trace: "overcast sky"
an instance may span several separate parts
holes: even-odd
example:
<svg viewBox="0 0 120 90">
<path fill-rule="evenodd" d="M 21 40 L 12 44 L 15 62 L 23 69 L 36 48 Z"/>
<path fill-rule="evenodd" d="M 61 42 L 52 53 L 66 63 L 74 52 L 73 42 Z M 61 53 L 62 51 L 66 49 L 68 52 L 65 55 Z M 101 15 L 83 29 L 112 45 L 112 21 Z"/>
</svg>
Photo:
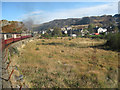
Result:
<svg viewBox="0 0 120 90">
<path fill-rule="evenodd" d="M 92 0 L 92 2 L 86 2 L 89 0 L 84 0 L 84 3 L 83 0 L 80 2 L 34 2 L 36 1 L 32 2 L 4 2 L 8 0 L 3 0 L 2 5 L 2 19 L 12 20 L 16 20 L 23 21 L 21 20 L 31 19 L 33 20 L 35 24 L 39 24 L 50 21 L 56 19 L 76 18 L 80 18 L 86 16 L 93 16 L 108 15 L 113 15 L 118 13 L 118 4 L 117 0 L 104 0 L 104 2 L 101 0 L 101 3 L 100 0 Z M 110 2 L 113 1 L 115 2 Z M 9 0 L 11 1 L 13 0 Z M 19 0 L 21 1 L 23 0 Z M 30 0 L 32 1 L 34 0 Z"/>
</svg>

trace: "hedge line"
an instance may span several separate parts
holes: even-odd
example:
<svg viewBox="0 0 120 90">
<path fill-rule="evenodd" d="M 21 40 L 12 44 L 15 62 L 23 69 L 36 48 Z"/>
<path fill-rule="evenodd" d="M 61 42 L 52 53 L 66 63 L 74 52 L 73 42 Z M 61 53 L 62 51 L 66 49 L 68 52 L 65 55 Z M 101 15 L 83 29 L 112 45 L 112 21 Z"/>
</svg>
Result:
<svg viewBox="0 0 120 90">
<path fill-rule="evenodd" d="M 112 49 L 120 51 L 120 33 L 113 34 L 111 33 L 106 36 L 107 41 L 106 45 L 107 45 Z"/>
</svg>

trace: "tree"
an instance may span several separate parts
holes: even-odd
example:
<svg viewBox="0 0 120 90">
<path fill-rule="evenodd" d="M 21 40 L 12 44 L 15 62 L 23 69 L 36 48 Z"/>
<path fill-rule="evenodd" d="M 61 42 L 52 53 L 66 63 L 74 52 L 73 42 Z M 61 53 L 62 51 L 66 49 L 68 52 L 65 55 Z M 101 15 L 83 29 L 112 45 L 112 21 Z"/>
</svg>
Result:
<svg viewBox="0 0 120 90">
<path fill-rule="evenodd" d="M 88 27 L 88 31 L 91 33 L 94 33 L 94 27 L 96 27 L 92 24 L 91 23 Z"/>
<path fill-rule="evenodd" d="M 119 13 L 118 22 L 118 27 L 120 33 L 120 15 Z"/>
<path fill-rule="evenodd" d="M 52 33 L 52 36 L 62 36 L 62 33 L 60 29 L 56 27 L 55 27 Z"/>
<path fill-rule="evenodd" d="M 120 41 L 119 43 L 120 39 L 120 33 L 114 33 L 116 34 L 109 33 L 106 37 L 107 41 L 106 45 L 107 45 L 112 49 L 120 51 Z"/>
<path fill-rule="evenodd" d="M 12 30 L 16 32 L 16 29 L 14 29 Z"/>
<path fill-rule="evenodd" d="M 114 26 L 113 29 L 116 33 L 119 31 L 118 26 Z"/>
</svg>

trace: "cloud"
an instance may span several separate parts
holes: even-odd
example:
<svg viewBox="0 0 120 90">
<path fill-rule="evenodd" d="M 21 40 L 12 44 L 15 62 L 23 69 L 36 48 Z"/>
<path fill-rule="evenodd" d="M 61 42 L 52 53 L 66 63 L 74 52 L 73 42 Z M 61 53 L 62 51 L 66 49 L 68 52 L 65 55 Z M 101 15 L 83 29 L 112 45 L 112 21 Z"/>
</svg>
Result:
<svg viewBox="0 0 120 90">
<path fill-rule="evenodd" d="M 40 10 L 39 11 L 35 11 L 30 13 L 31 15 L 38 14 L 42 13 L 44 11 Z"/>
<path fill-rule="evenodd" d="M 19 17 L 24 18 L 32 16 L 37 15 L 38 15 L 44 12 L 41 10 L 37 11 L 35 11 L 25 14 Z"/>
<path fill-rule="evenodd" d="M 36 24 L 40 24 L 46 22 L 56 19 L 60 19 L 73 18 L 80 18 L 86 16 L 98 16 L 106 14 L 113 15 L 117 13 L 118 13 L 118 3 L 116 2 L 112 3 L 110 3 L 96 6 L 83 8 L 71 9 L 57 10 L 59 11 L 49 12 L 43 11 L 41 10 L 29 13 L 30 14 L 23 15 L 24 17 L 24 19 L 29 17 L 30 18 L 34 19 L 34 23 Z"/>
</svg>

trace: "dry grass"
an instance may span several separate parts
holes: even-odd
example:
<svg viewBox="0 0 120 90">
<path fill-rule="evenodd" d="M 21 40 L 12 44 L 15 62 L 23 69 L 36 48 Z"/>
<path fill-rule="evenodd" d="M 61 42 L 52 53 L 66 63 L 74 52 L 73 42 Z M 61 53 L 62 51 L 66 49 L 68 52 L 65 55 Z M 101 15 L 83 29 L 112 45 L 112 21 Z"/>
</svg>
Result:
<svg viewBox="0 0 120 90">
<path fill-rule="evenodd" d="M 15 57 L 16 61 L 25 77 L 25 80 L 30 83 L 30 87 L 42 88 L 46 88 L 50 87 L 55 88 L 59 87 L 63 88 L 63 87 L 67 88 L 71 87 L 90 88 L 96 87 L 113 88 L 117 87 L 118 65 L 118 60 L 117 56 L 118 56 L 117 52 L 102 50 L 103 49 L 98 49 L 90 48 L 89 46 L 102 44 L 106 41 L 102 40 L 92 40 L 84 38 L 76 38 L 72 39 L 66 38 L 60 38 L 54 39 L 39 39 L 29 43 L 24 47 L 20 50 L 20 55 L 19 57 Z"/>
</svg>

